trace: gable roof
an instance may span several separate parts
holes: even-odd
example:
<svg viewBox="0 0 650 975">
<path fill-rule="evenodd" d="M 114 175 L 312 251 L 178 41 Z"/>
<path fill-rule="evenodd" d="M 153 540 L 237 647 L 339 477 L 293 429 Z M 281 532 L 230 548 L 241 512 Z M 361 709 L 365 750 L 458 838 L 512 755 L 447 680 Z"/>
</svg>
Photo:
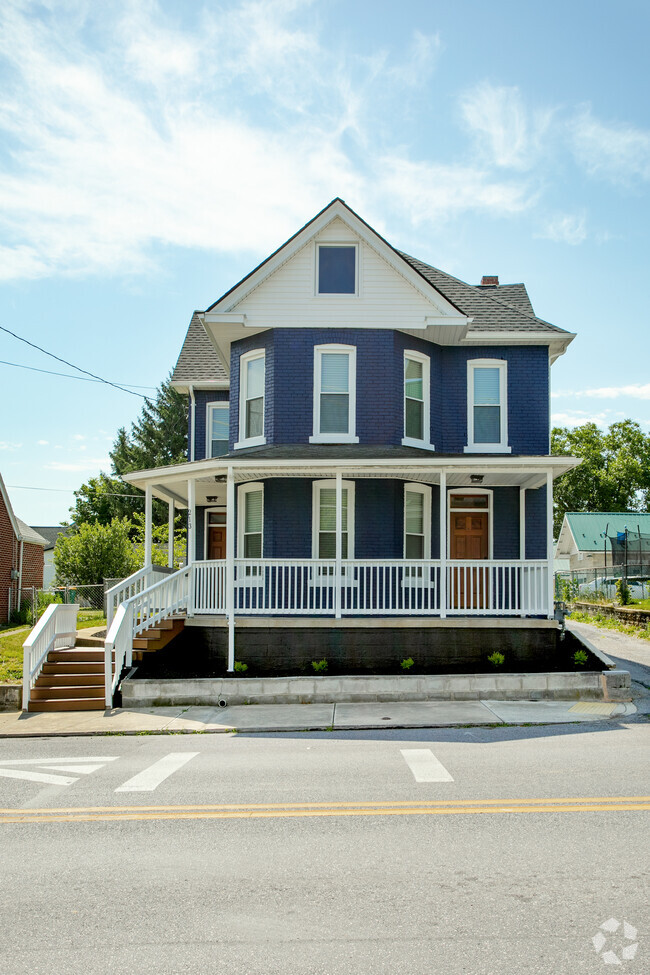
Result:
<svg viewBox="0 0 650 975">
<path fill-rule="evenodd" d="M 45 550 L 47 551 L 54 548 L 59 535 L 69 536 L 71 532 L 70 528 L 64 527 L 60 526 L 32 526 L 32 531 L 39 534 L 45 542 Z"/>
<path fill-rule="evenodd" d="M 0 474 L 0 496 L 4 503 L 13 530 L 17 540 L 32 544 L 40 545 L 45 548 L 47 544 L 46 540 L 29 526 L 15 515 L 2 477 Z"/>
<path fill-rule="evenodd" d="M 225 369 L 211 342 L 199 317 L 199 313 L 195 311 L 192 316 L 188 330 L 175 367 L 172 374 L 171 381 L 174 385 L 200 384 L 217 385 L 215 384 L 227 385 L 228 379 Z"/>
<path fill-rule="evenodd" d="M 558 554 L 571 554 L 571 540 L 578 551 L 587 552 L 603 551 L 605 542 L 603 536 L 606 531 L 611 536 L 626 529 L 637 532 L 637 525 L 643 534 L 650 534 L 650 513 L 626 511 L 622 512 L 566 512 L 558 540 Z"/>
</svg>

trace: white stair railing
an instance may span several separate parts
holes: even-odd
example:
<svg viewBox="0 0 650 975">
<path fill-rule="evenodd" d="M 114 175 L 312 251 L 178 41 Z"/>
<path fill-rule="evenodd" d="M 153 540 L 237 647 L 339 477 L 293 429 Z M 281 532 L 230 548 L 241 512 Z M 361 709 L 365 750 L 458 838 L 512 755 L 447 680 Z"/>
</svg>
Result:
<svg viewBox="0 0 650 975">
<path fill-rule="evenodd" d="M 105 595 L 106 605 L 107 627 L 110 628 L 113 618 L 118 607 L 124 602 L 147 589 L 159 580 L 161 576 L 167 576 L 171 575 L 171 570 L 165 567 L 157 565 L 151 565 L 142 568 L 106 591 Z"/>
<path fill-rule="evenodd" d="M 79 604 L 64 604 L 56 603 L 49 605 L 23 645 L 23 696 L 22 701 L 23 711 L 28 709 L 31 689 L 39 675 L 50 651 L 75 645 Z"/>
<path fill-rule="evenodd" d="M 114 616 L 105 640 L 105 694 L 106 706 L 110 707 L 124 667 L 128 667 L 132 665 L 133 640 L 139 634 L 153 627 L 159 622 L 177 613 L 188 610 L 190 599 L 190 568 L 184 567 L 171 575 L 167 575 L 147 588 L 138 592 L 119 606 Z"/>
</svg>

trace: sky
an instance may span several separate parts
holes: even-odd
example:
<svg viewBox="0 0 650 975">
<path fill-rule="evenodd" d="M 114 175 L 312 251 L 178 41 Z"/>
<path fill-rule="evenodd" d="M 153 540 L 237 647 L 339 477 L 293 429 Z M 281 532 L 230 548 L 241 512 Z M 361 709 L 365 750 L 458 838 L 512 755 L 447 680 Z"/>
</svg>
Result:
<svg viewBox="0 0 650 975">
<path fill-rule="evenodd" d="M 100 470 L 110 471 L 109 451 L 118 429 L 135 421 L 143 403 L 174 367 L 193 310 L 207 307 L 337 195 L 395 246 L 471 283 L 496 273 L 502 283 L 525 281 L 537 315 L 578 335 L 552 370 L 552 421 L 562 426 L 594 421 L 602 427 L 629 416 L 650 432 L 647 293 L 650 162 L 649 73 L 650 7 L 645 0 L 526 0 L 401 0 L 205 0 L 110 0 L 4 0 L 0 7 L 0 326 L 97 376 L 132 390 L 32 370 L 82 375 L 0 330 L 0 469 L 17 515 L 32 525 L 56 525 L 67 518 L 75 489 Z"/>
</svg>

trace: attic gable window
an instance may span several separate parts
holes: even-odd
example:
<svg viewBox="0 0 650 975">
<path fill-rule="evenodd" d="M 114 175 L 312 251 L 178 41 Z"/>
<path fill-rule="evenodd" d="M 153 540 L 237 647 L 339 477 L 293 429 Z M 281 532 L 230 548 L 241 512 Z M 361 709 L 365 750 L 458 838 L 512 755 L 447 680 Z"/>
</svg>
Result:
<svg viewBox="0 0 650 975">
<path fill-rule="evenodd" d="M 353 295 L 357 293 L 357 245 L 331 245 L 317 245 L 317 293 L 321 295 Z"/>
<path fill-rule="evenodd" d="M 507 404 L 507 364 L 505 360 L 476 359 L 468 361 L 468 444 L 464 452 L 495 452 L 508 453 L 512 450 L 508 445 Z"/>
</svg>

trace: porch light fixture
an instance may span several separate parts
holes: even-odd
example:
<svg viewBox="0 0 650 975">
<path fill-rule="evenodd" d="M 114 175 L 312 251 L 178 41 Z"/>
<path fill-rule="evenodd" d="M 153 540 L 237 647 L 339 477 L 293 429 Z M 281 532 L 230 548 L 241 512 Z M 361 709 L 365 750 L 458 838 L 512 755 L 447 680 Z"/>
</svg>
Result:
<svg viewBox="0 0 650 975">
<path fill-rule="evenodd" d="M 216 483 L 225 482 L 227 478 L 226 479 L 226 475 L 214 475 L 214 480 Z"/>
<path fill-rule="evenodd" d="M 470 474 L 470 480 L 472 484 L 481 484 L 484 479 L 484 475 L 480 474 Z"/>
<path fill-rule="evenodd" d="M 209 503 L 215 503 L 219 501 L 219 496 L 206 496 L 206 502 Z"/>
</svg>

